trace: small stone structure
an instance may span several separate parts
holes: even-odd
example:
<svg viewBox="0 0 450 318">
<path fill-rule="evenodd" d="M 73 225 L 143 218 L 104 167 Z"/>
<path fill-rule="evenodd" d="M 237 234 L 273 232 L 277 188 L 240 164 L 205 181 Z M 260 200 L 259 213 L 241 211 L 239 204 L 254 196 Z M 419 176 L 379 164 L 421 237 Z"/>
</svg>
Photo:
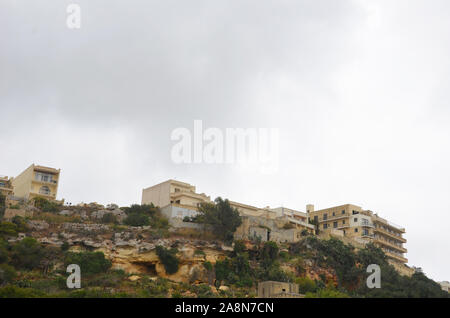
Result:
<svg viewBox="0 0 450 318">
<path fill-rule="evenodd" d="M 302 298 L 305 296 L 299 293 L 299 287 L 297 284 L 284 282 L 270 281 L 266 281 L 258 283 L 258 297 L 261 298 Z"/>
</svg>

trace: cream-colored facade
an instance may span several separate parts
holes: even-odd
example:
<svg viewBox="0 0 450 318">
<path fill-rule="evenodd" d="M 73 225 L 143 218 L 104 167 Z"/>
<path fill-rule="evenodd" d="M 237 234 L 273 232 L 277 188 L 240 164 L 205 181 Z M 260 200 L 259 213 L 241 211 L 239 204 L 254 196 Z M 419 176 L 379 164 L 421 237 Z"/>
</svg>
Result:
<svg viewBox="0 0 450 318">
<path fill-rule="evenodd" d="M 12 194 L 13 194 L 13 188 L 11 182 L 11 180 L 6 176 L 0 176 L 0 194 L 4 195 L 6 197 Z"/>
<path fill-rule="evenodd" d="M 270 281 L 258 282 L 258 298 L 303 298 L 304 295 L 299 294 L 299 288 L 298 284 L 285 282 Z"/>
<path fill-rule="evenodd" d="M 314 225 L 310 224 L 310 221 L 318 225 L 320 231 L 336 234 L 359 243 L 363 245 L 372 242 L 383 250 L 391 261 L 404 265 L 408 260 L 403 256 L 407 251 L 402 245 L 407 242 L 403 237 L 405 229 L 391 223 L 369 210 L 365 210 L 358 206 L 350 204 L 343 205 L 315 211 L 312 204 L 306 205 L 306 213 L 296 210 L 283 207 L 273 208 L 267 207 L 261 208 L 229 200 L 231 206 L 237 209 L 244 221 L 242 225 L 236 231 L 236 238 L 247 239 L 257 236 L 265 240 L 272 240 L 280 242 L 294 242 L 300 239 L 304 230 L 314 235 Z M 142 197 L 142 204 L 153 204 L 162 208 L 169 219 L 174 218 L 181 219 L 194 216 L 197 212 L 199 203 L 211 202 L 210 197 L 203 193 L 196 193 L 196 188 L 192 184 L 174 180 L 169 180 L 143 190 Z"/>
<path fill-rule="evenodd" d="M 407 251 L 403 246 L 406 240 L 403 236 L 405 229 L 386 220 L 369 210 L 365 210 L 358 206 L 350 204 L 343 205 L 315 211 L 313 205 L 308 205 L 307 209 L 309 212 L 309 219 L 318 225 L 320 231 L 332 232 L 333 231 L 341 231 L 345 237 L 350 237 L 360 243 L 365 243 L 372 242 L 383 250 L 390 260 L 403 264 L 409 261 L 403 256 Z"/>
<path fill-rule="evenodd" d="M 204 193 L 200 194 L 196 193 L 196 187 L 187 183 L 174 180 L 169 180 L 143 190 L 141 204 L 152 204 L 159 207 L 164 207 L 173 204 L 190 209 L 197 210 L 200 203 L 205 202 L 211 202 L 210 197 L 205 195 Z"/>
<path fill-rule="evenodd" d="M 439 282 L 440 285 L 442 289 L 443 290 L 449 293 L 450 293 L 450 282 L 446 281 L 441 281 L 443 282 Z"/>
<path fill-rule="evenodd" d="M 56 200 L 58 189 L 60 174 L 60 169 L 56 169 L 33 164 L 19 175 L 11 180 L 13 188 L 14 196 L 23 198 L 27 200 L 30 200 L 36 197 L 42 197 L 51 200 Z"/>
</svg>

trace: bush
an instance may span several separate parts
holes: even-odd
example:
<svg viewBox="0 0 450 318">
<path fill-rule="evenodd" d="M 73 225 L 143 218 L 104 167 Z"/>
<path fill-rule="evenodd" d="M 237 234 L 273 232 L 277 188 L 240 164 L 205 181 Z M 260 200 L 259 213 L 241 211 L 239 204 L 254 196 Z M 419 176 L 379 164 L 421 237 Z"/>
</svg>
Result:
<svg viewBox="0 0 450 318">
<path fill-rule="evenodd" d="M 65 265 L 66 267 L 71 264 L 75 264 L 79 265 L 81 270 L 81 274 L 85 273 L 86 274 L 96 274 L 106 272 L 112 265 L 111 261 L 105 258 L 103 252 L 88 252 L 74 253 L 70 252 L 66 254 L 65 261 Z"/>
<path fill-rule="evenodd" d="M 66 241 L 65 240 L 61 246 L 61 250 L 64 252 L 68 250 L 69 250 L 70 246 L 68 242 Z"/>
<path fill-rule="evenodd" d="M 214 203 L 201 203 L 199 209 L 199 213 L 196 217 L 196 221 L 205 224 L 212 225 L 213 231 L 217 236 L 219 238 L 228 243 L 233 242 L 233 235 L 237 228 L 241 225 L 242 221 L 240 217 L 239 213 L 237 209 L 232 207 L 227 199 L 223 200 L 221 197 L 217 197 Z"/>
<path fill-rule="evenodd" d="M 27 224 L 24 218 L 20 216 L 14 216 L 11 221 L 12 221 L 12 223 L 16 225 L 17 228 L 17 232 L 27 232 L 28 230 Z"/>
<path fill-rule="evenodd" d="M 28 298 L 43 297 L 47 295 L 43 292 L 38 290 L 36 290 L 29 288 L 22 288 L 10 285 L 0 288 L 0 298 Z"/>
<path fill-rule="evenodd" d="M 276 243 L 271 241 L 267 241 L 269 242 L 265 242 L 263 247 L 260 252 L 260 256 L 262 267 L 266 268 L 270 267 L 278 258 L 279 254 L 279 249 Z"/>
<path fill-rule="evenodd" d="M 3 285 L 8 283 L 12 281 L 17 275 L 15 270 L 13 267 L 6 264 L 0 264 L 0 285 Z"/>
<path fill-rule="evenodd" d="M 325 288 L 327 289 L 322 289 L 315 293 L 308 292 L 306 293 L 305 298 L 347 298 L 349 297 L 347 294 L 331 288 Z"/>
<path fill-rule="evenodd" d="M 124 221 L 124 224 L 131 226 L 146 226 L 150 224 L 150 220 L 148 216 L 144 214 L 134 213 L 131 214 L 130 213 Z"/>
<path fill-rule="evenodd" d="M 0 238 L 6 238 L 14 236 L 17 236 L 18 232 L 17 227 L 14 223 L 4 221 L 6 222 L 0 222 Z"/>
<path fill-rule="evenodd" d="M 51 201 L 41 197 L 37 197 L 33 199 L 35 207 L 39 208 L 40 210 L 44 212 L 48 212 L 55 213 L 60 211 L 62 207 L 61 204 Z"/>
<path fill-rule="evenodd" d="M 173 274 L 177 272 L 178 271 L 179 261 L 177 257 L 176 256 L 177 251 L 178 250 L 174 249 L 169 250 L 161 246 L 157 246 L 156 248 L 156 252 L 158 256 L 163 264 L 165 269 L 168 274 Z"/>
<path fill-rule="evenodd" d="M 299 286 L 299 292 L 303 294 L 310 292 L 312 293 L 316 291 L 317 289 L 316 282 L 311 279 L 307 277 L 300 277 L 295 280 L 295 281 Z"/>
<path fill-rule="evenodd" d="M 14 245 L 12 249 L 12 263 L 15 267 L 30 270 L 39 267 L 40 263 L 44 256 L 44 252 L 41 246 L 34 238 L 27 237 L 22 240 Z"/>
<path fill-rule="evenodd" d="M 117 218 L 113 213 L 106 213 L 102 216 L 101 223 L 108 224 L 116 224 L 118 223 Z"/>
</svg>

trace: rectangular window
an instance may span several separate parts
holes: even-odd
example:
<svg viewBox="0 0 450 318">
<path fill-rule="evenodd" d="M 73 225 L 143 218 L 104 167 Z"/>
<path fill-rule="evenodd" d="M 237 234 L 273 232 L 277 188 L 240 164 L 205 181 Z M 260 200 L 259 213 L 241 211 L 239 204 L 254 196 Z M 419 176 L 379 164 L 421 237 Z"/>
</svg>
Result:
<svg viewBox="0 0 450 318">
<path fill-rule="evenodd" d="M 333 224 L 333 228 L 337 228 L 338 226 L 338 222 L 334 222 Z"/>
<path fill-rule="evenodd" d="M 333 212 L 332 215 L 335 216 L 335 212 Z"/>
<path fill-rule="evenodd" d="M 327 229 L 328 224 L 326 223 L 323 224 L 323 229 Z"/>
<path fill-rule="evenodd" d="M 345 214 L 345 210 L 342 210 L 342 214 Z"/>
<path fill-rule="evenodd" d="M 343 226 L 346 222 L 344 219 L 342 222 Z"/>
<path fill-rule="evenodd" d="M 358 228 L 354 228 L 356 229 L 353 231 L 358 232 Z"/>
<path fill-rule="evenodd" d="M 358 220 L 358 218 L 354 218 L 354 222 L 357 222 Z"/>
<path fill-rule="evenodd" d="M 327 214 L 326 212 L 323 216 L 323 220 L 327 220 Z"/>
</svg>

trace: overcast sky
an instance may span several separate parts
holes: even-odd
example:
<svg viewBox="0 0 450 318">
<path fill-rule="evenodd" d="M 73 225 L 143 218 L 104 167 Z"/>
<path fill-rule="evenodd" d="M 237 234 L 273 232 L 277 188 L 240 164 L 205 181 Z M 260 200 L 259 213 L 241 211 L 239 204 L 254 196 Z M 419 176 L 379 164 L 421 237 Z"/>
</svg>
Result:
<svg viewBox="0 0 450 318">
<path fill-rule="evenodd" d="M 295 1 L 273 0 L 194 1 L 78 0 L 81 10 L 81 29 L 70 30 L 66 25 L 68 1 L 50 1 L 0 0 L 0 174 L 14 176 L 33 163 L 62 169 L 58 197 L 72 203 L 97 201 L 104 204 L 113 202 L 124 205 L 140 202 L 142 189 L 171 178 L 197 185 L 197 191 L 261 207 L 283 206 L 304 211 L 306 204 L 311 203 L 318 209 L 348 203 L 359 205 L 405 227 L 409 264 L 422 267 L 427 275 L 437 280 L 449 280 L 450 243 L 450 111 L 448 102 L 450 91 L 450 3 L 444 0 L 422 1 L 403 0 L 375 1 Z M 171 132 L 179 126 L 192 130 L 195 119 L 202 120 L 205 128 L 278 128 L 280 136 L 278 172 L 269 174 L 231 164 L 175 164 L 171 158 Z"/>
</svg>

